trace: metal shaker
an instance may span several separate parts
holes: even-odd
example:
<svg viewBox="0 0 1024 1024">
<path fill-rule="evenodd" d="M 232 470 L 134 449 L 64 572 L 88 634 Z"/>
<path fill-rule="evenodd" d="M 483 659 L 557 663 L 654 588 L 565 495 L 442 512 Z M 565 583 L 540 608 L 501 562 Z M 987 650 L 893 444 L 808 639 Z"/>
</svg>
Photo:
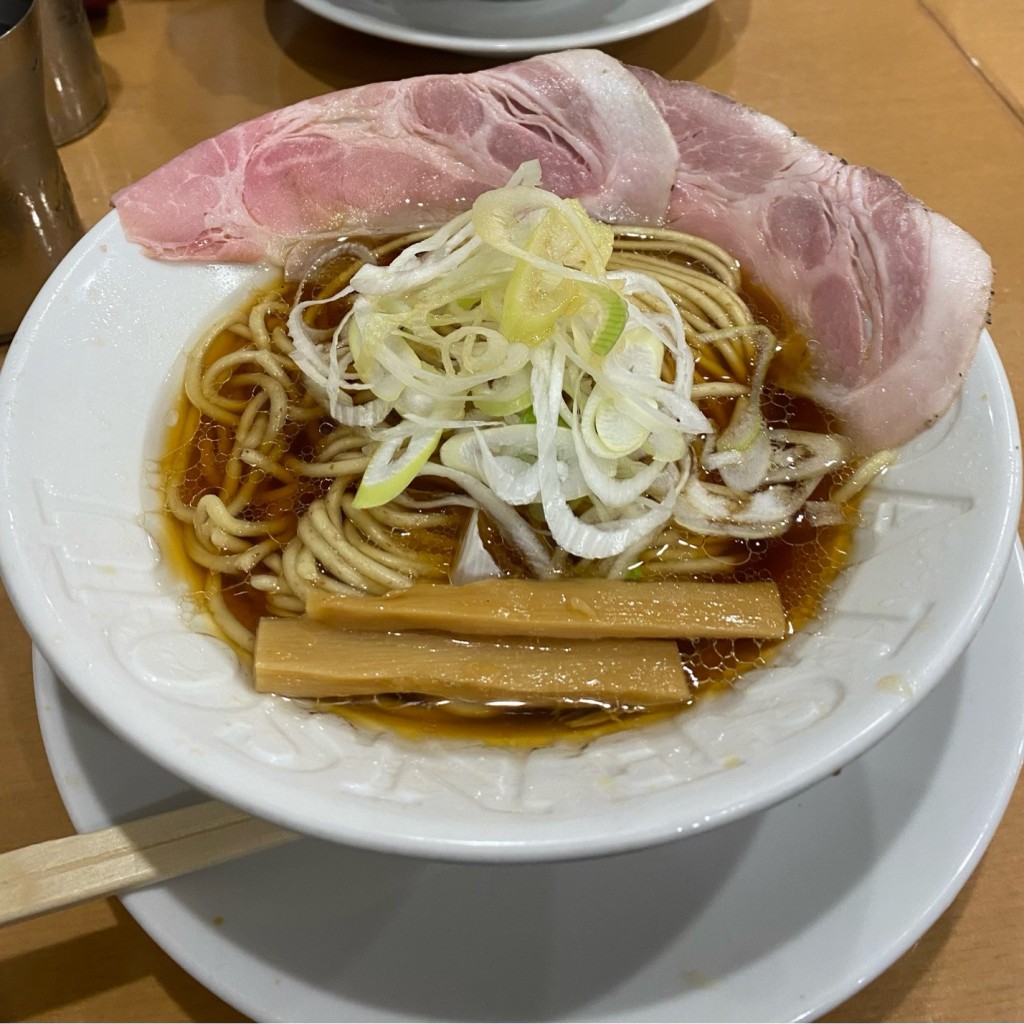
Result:
<svg viewBox="0 0 1024 1024">
<path fill-rule="evenodd" d="M 45 105 L 43 61 L 36 0 L 0 0 L 0 343 L 10 340 L 43 282 L 84 232 L 70 188 L 50 132 Z"/>
<path fill-rule="evenodd" d="M 51 134 L 58 147 L 87 133 L 99 122 L 107 108 L 108 100 L 106 87 L 82 0 L 36 0 L 37 12 L 42 40 L 46 105 Z"/>
</svg>

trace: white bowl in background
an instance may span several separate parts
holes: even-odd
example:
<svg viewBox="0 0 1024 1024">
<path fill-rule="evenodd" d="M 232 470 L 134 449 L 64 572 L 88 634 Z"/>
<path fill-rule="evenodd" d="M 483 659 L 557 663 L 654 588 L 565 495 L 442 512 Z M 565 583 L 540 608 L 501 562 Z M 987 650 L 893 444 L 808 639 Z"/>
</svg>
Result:
<svg viewBox="0 0 1024 1024">
<path fill-rule="evenodd" d="M 713 0 L 510 0 L 301 0 L 297 3 L 327 20 L 367 34 L 403 43 L 496 58 L 509 58 L 559 50 L 608 45 L 652 32 L 679 21 L 707 7 Z"/>
</svg>

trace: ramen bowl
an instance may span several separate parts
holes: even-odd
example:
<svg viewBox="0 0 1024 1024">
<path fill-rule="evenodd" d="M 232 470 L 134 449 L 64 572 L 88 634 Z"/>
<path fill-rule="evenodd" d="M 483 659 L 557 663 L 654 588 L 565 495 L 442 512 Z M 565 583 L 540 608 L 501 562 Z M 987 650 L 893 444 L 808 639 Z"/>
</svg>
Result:
<svg viewBox="0 0 1024 1024">
<path fill-rule="evenodd" d="M 513 861 L 571 858 L 622 851 L 689 835 L 772 805 L 834 772 L 869 748 L 914 709 L 970 642 L 995 595 L 1012 551 L 1020 504 L 1019 437 L 1010 393 L 991 338 L 986 334 L 962 392 L 945 418 L 901 450 L 899 463 L 873 484 L 862 503 L 850 560 L 814 622 L 787 641 L 769 665 L 746 674 L 732 687 L 671 719 L 580 743 L 517 749 L 469 741 L 365 731 L 336 716 L 312 713 L 300 703 L 256 692 L 231 649 L 206 627 L 155 539 L 161 501 L 155 469 L 188 348 L 213 319 L 241 304 L 274 276 L 270 267 L 163 263 L 148 259 L 126 240 L 111 213 L 78 244 L 39 294 L 13 344 L 0 378 L 0 556 L 5 584 L 33 641 L 73 693 L 118 735 L 200 790 L 299 832 L 361 847 L 454 860 Z"/>
</svg>

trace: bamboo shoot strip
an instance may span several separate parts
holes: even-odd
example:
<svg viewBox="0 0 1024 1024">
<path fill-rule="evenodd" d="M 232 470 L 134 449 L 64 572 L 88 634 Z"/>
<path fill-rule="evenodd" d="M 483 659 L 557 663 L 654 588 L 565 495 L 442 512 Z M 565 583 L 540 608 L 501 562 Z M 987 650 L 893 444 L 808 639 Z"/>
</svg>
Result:
<svg viewBox="0 0 1024 1024">
<path fill-rule="evenodd" d="M 318 698 L 365 696 L 386 693 L 406 693 L 466 701 L 519 701 L 532 706 L 554 707 L 567 701 L 652 706 L 684 702 L 691 693 L 675 642 L 667 640 L 549 640 L 462 638 L 426 633 L 397 634 L 341 630 L 311 619 L 265 617 L 260 622 L 255 646 L 254 673 L 256 690 L 295 697 Z"/>
<path fill-rule="evenodd" d="M 459 586 L 423 583 L 381 596 L 343 596 L 314 588 L 307 599 L 306 612 L 311 618 L 343 628 L 375 631 L 437 630 L 449 633 L 590 639 L 622 637 L 781 639 L 787 632 L 787 622 L 776 585 L 770 582 L 722 583 L 695 581 L 630 582 L 601 580 L 539 581 L 520 579 L 483 580 Z"/>
</svg>

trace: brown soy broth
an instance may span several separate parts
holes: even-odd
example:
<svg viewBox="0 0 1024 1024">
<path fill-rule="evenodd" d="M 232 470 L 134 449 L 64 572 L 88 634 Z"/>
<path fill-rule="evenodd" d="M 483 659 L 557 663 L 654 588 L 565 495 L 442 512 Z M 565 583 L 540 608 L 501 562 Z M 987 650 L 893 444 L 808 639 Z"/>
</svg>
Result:
<svg viewBox="0 0 1024 1024">
<path fill-rule="evenodd" d="M 742 542 L 747 554 L 744 564 L 728 577 L 740 582 L 770 580 L 777 584 L 791 635 L 817 617 L 828 590 L 849 560 L 855 507 L 849 507 L 840 526 L 813 526 L 802 516 L 780 537 Z M 780 341 L 771 365 L 763 397 L 763 413 L 768 426 L 815 432 L 841 432 L 833 417 L 814 402 L 785 390 L 784 383 L 806 372 L 809 356 L 806 341 L 768 292 L 745 279 L 739 293 L 757 322 L 766 325 Z M 743 639 L 732 641 L 680 641 L 680 650 L 696 694 L 706 694 L 727 688 L 743 673 L 767 664 L 782 641 L 762 641 Z M 827 475 L 814 498 L 826 498 L 832 480 Z"/>
<path fill-rule="evenodd" d="M 162 463 L 165 480 L 175 464 L 184 469 L 179 493 L 183 503 L 193 507 L 205 494 L 212 493 L 228 498 L 233 491 L 227 475 L 232 444 L 228 428 L 204 415 L 198 416 L 183 391 L 178 400 L 174 425 L 168 431 Z M 293 535 L 299 518 L 314 499 L 326 491 L 329 481 L 301 477 L 298 489 L 284 494 L 280 483 L 270 476 L 253 492 L 242 516 L 250 520 L 286 516 L 292 523 L 280 535 L 282 546 Z M 265 595 L 243 580 L 223 586 L 222 595 L 230 610 L 246 628 L 255 631 L 259 621 L 267 612 Z M 287 455 L 302 459 L 310 457 L 320 435 L 328 430 L 327 424 L 323 420 L 300 424 L 289 424 Z M 210 344 L 205 362 L 206 366 L 243 348 L 245 339 L 225 330 Z M 187 528 L 168 514 L 169 532 L 175 540 L 170 549 L 170 557 L 176 568 L 180 561 L 198 570 L 187 553 L 184 537 Z M 192 594 L 205 605 L 203 574 L 186 576 L 196 586 Z M 227 392 L 227 396 L 244 402 L 251 396 L 253 388 Z"/>
<path fill-rule="evenodd" d="M 679 646 L 693 691 L 677 705 L 658 709 L 610 709 L 608 714 L 542 709 L 498 712 L 485 708 L 474 714 L 453 711 L 442 702 L 388 695 L 375 700 L 320 704 L 320 710 L 333 712 L 366 729 L 396 731 L 412 736 L 438 735 L 471 738 L 508 746 L 538 746 L 558 740 L 585 741 L 606 733 L 658 721 L 680 712 L 702 696 L 727 688 L 744 672 L 769 663 L 779 641 L 679 641 Z M 775 580 L 793 633 L 817 615 L 826 592 L 849 557 L 850 526 L 814 527 L 800 520 L 783 537 L 734 543 L 743 550 L 742 565 L 731 574 L 702 579 Z M 185 472 L 180 494 L 185 504 L 194 504 L 204 493 L 222 493 L 231 445 L 224 427 L 202 416 L 198 421 L 185 395 L 180 396 L 176 426 L 169 431 L 163 460 L 165 479 L 184 461 Z M 287 495 L 278 480 L 268 476 L 253 492 L 245 514 L 254 520 L 287 514 L 292 525 L 278 538 L 283 546 L 295 532 L 295 523 L 312 501 L 325 493 L 331 481 L 299 477 L 302 485 Z M 806 360 L 806 346 L 767 293 L 746 285 L 741 294 L 758 319 L 779 336 L 781 349 L 773 363 L 786 377 Z M 772 375 L 766 393 L 768 422 L 806 430 L 834 429 L 835 425 L 815 404 L 785 392 L 770 382 L 779 378 Z M 266 597 L 242 578 L 232 583 L 225 578 L 222 594 L 229 609 L 245 627 L 253 631 L 267 611 Z M 187 527 L 168 515 L 167 551 L 171 564 L 189 583 L 199 605 L 205 605 L 205 572 L 188 558 L 183 541 Z M 521 553 L 505 544 L 497 527 L 481 516 L 480 535 L 506 575 L 529 575 Z M 292 428 L 286 455 L 302 460 L 310 459 L 319 440 L 331 430 L 327 416 Z M 434 530 L 396 532 L 412 548 L 429 548 L 450 565 L 455 556 L 459 530 L 443 535 Z M 208 362 L 244 345 L 243 339 L 227 332 L 209 348 Z M 317 326 L 331 326 L 345 310 L 324 306 L 317 312 Z"/>
</svg>

